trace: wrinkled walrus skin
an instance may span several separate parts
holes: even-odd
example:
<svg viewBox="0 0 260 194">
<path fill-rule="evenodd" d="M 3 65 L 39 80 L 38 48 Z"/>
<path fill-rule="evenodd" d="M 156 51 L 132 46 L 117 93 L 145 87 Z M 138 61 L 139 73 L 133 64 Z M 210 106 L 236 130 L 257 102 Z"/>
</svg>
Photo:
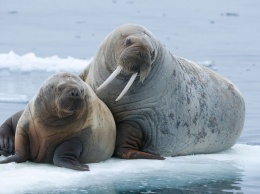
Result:
<svg viewBox="0 0 260 194">
<path fill-rule="evenodd" d="M 161 159 L 165 156 L 175 156 L 193 154 L 203 154 L 220 152 L 234 146 L 242 131 L 245 117 L 245 103 L 237 87 L 219 74 L 205 67 L 185 59 L 172 55 L 167 49 L 153 34 L 143 27 L 135 24 L 127 24 L 117 28 L 104 40 L 95 56 L 90 64 L 79 76 L 91 86 L 101 100 L 109 107 L 116 121 L 117 132 L 115 156 L 128 159 L 136 158 Z M 129 80 L 136 73 L 137 77 L 130 88 L 120 100 L 115 101 Z M 115 70 L 121 72 L 109 84 L 101 89 L 97 89 Z"/>
<path fill-rule="evenodd" d="M 30 101 L 24 110 L 18 113 L 6 121 L 1 127 L 1 132 L 7 131 L 5 135 L 11 137 L 15 134 L 15 152 L 13 153 L 13 146 L 8 147 L 8 144 L 1 139 L 2 153 L 4 155 L 14 154 L 0 161 L 0 163 L 21 162 L 30 161 L 40 163 L 53 163 L 58 166 L 83 171 L 89 170 L 88 166 L 84 163 L 97 162 L 102 161 L 111 157 L 114 151 L 116 134 L 116 126 L 112 114 L 105 104 L 99 99 L 90 87 L 77 76 L 69 73 L 60 73 L 52 76 L 45 81 L 35 96 Z M 16 126 L 16 130 L 12 132 L 14 126 Z M 9 143 L 14 140 L 8 139 Z M 3 149 L 5 146 L 7 149 Z"/>
</svg>

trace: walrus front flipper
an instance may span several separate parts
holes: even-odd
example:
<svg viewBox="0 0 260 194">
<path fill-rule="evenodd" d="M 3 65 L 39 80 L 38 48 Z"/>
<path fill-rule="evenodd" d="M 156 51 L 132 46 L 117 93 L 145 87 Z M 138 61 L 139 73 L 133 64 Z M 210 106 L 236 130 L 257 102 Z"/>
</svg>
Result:
<svg viewBox="0 0 260 194">
<path fill-rule="evenodd" d="M 115 152 L 115 156 L 123 159 L 151 159 L 164 160 L 165 158 L 152 154 L 146 153 L 147 152 L 143 152 L 136 150 L 128 149 L 120 148 L 122 149 L 117 149 Z"/>
<path fill-rule="evenodd" d="M 14 154 L 14 139 L 16 128 L 18 121 L 21 116 L 23 112 L 23 110 L 16 113 L 5 121 L 0 127 L 0 155 L 8 156 Z"/>
<path fill-rule="evenodd" d="M 0 164 L 10 163 L 13 162 L 20 163 L 25 162 L 27 161 L 27 157 L 20 154 L 14 154 L 16 155 L 12 155 L 0 161 Z"/>
<path fill-rule="evenodd" d="M 82 143 L 77 139 L 71 139 L 69 140 L 64 142 L 57 147 L 55 151 L 53 159 L 53 163 L 58 166 L 81 171 L 89 171 L 89 169 L 88 165 L 83 164 L 78 161 L 78 159 L 83 149 Z"/>
<path fill-rule="evenodd" d="M 122 123 L 117 125 L 116 145 L 115 148 L 114 155 L 117 157 L 124 159 L 153 159 L 164 160 L 165 158 L 153 154 L 140 151 L 142 147 L 143 143 L 143 134 L 139 126 L 133 122 L 128 122 L 130 123 Z"/>
</svg>

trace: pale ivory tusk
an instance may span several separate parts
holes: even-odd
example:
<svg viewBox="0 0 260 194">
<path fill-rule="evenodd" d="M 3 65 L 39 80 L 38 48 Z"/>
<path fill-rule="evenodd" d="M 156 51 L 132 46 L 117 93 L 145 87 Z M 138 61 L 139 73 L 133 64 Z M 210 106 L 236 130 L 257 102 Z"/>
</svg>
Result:
<svg viewBox="0 0 260 194">
<path fill-rule="evenodd" d="M 121 99 L 129 89 L 133 83 L 135 79 L 136 78 L 138 73 L 134 73 L 136 74 L 133 74 L 127 84 L 123 90 L 120 94 L 115 101 L 117 101 Z"/>
<path fill-rule="evenodd" d="M 102 89 L 108 85 L 121 71 L 123 68 L 122 66 L 118 66 L 115 70 L 105 81 L 106 82 L 104 82 L 97 88 L 97 92 L 98 91 Z"/>
</svg>

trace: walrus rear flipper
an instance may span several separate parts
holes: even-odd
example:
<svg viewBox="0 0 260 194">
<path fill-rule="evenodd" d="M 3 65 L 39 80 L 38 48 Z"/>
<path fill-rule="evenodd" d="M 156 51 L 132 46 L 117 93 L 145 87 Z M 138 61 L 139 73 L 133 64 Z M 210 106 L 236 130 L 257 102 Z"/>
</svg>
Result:
<svg viewBox="0 0 260 194">
<path fill-rule="evenodd" d="M 137 150 L 127 149 L 122 148 L 115 151 L 115 156 L 123 159 L 152 159 L 163 160 L 166 158 L 158 156 L 153 154 L 142 152 Z"/>
<path fill-rule="evenodd" d="M 77 139 L 74 138 L 64 142 L 57 147 L 53 158 L 53 163 L 58 166 L 81 171 L 89 171 L 89 169 L 88 165 L 83 164 L 78 161 L 78 159 L 83 149 L 82 143 Z"/>
<path fill-rule="evenodd" d="M 117 125 L 117 129 L 116 148 L 114 152 L 114 156 L 124 159 L 152 159 L 163 160 L 166 158 L 150 153 L 139 151 L 142 150 L 143 134 L 141 129 L 136 123 L 128 121 L 128 123 L 121 123 Z"/>
</svg>

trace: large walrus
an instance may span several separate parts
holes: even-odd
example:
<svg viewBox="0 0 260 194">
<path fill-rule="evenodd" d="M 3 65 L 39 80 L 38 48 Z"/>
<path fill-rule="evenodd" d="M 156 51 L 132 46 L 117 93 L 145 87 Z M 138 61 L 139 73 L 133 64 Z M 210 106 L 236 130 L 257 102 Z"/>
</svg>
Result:
<svg viewBox="0 0 260 194">
<path fill-rule="evenodd" d="M 83 80 L 91 86 L 98 96 L 109 108 L 113 114 L 116 122 L 117 133 L 115 155 L 121 158 L 135 158 L 160 159 L 164 156 L 174 156 L 192 154 L 213 153 L 228 149 L 233 146 L 240 135 L 243 128 L 245 115 L 245 106 L 244 101 L 237 87 L 217 73 L 203 66 L 171 54 L 167 49 L 154 35 L 142 26 L 133 24 L 126 24 L 112 31 L 101 45 L 93 60 L 80 76 Z"/>
<path fill-rule="evenodd" d="M 16 126 L 15 139 L 15 154 L 3 159 L 0 163 L 19 162 L 24 162 L 28 160 L 41 163 L 53 163 L 58 166 L 82 171 L 89 170 L 88 166 L 84 163 L 97 162 L 102 161 L 111 157 L 114 151 L 116 135 L 116 127 L 113 116 L 107 107 L 96 95 L 91 88 L 77 76 L 67 73 L 60 73 L 52 76 L 45 81 L 37 93 L 28 104 L 23 112 L 19 112 L 7 121 L 1 129 L 2 135 L 4 130 L 10 133 L 12 133 L 10 126 Z M 1 138 L 2 154 L 7 155 L 12 154 L 13 146 L 9 146 L 14 140 L 6 138 Z M 6 136 L 12 137 L 13 134 L 6 134 Z"/>
</svg>

